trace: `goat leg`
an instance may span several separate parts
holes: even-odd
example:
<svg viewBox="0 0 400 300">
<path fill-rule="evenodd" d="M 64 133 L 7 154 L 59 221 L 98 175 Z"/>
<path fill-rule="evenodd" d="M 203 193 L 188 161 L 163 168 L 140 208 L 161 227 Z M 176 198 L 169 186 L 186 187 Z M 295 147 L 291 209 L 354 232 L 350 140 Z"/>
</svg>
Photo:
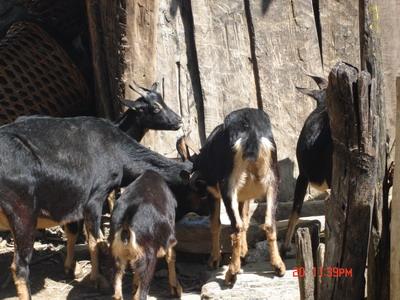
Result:
<svg viewBox="0 0 400 300">
<path fill-rule="evenodd" d="M 92 267 L 90 276 L 90 280 L 94 282 L 96 288 L 100 288 L 102 290 L 110 289 L 110 285 L 106 279 L 100 274 L 99 269 L 99 257 L 98 253 L 100 244 L 104 242 L 102 238 L 102 234 L 100 233 L 100 229 L 101 213 L 102 205 L 98 205 L 98 203 L 94 203 L 89 207 L 85 217 L 85 228 L 86 226 L 88 244 Z"/>
<path fill-rule="evenodd" d="M 26 218 L 12 218 L 10 215 L 7 216 L 11 227 L 14 239 L 14 257 L 11 269 L 19 300 L 31 300 L 31 295 L 29 283 L 29 264 L 32 258 L 34 239 L 36 224 L 36 218 L 29 208 L 23 206 L 18 207 L 18 212 Z M 17 219 L 20 222 L 16 222 Z"/>
<path fill-rule="evenodd" d="M 166 261 L 168 265 L 168 271 L 169 283 L 171 292 L 171 296 L 180 298 L 182 293 L 182 288 L 178 280 L 177 281 L 176 270 L 176 266 L 175 264 L 176 260 L 176 256 L 175 251 L 172 246 L 170 246 L 166 253 Z"/>
<path fill-rule="evenodd" d="M 116 261 L 116 271 L 114 281 L 114 291 L 113 300 L 121 300 L 123 299 L 122 288 L 122 281 L 126 265 L 126 261 L 121 260 L 117 258 Z"/>
<path fill-rule="evenodd" d="M 248 251 L 247 236 L 247 232 L 249 225 L 249 210 L 250 200 L 247 200 L 247 201 L 239 203 L 239 211 L 243 221 L 243 231 L 241 231 L 241 248 L 240 252 L 242 253 L 239 255 L 243 258 L 247 255 Z"/>
<path fill-rule="evenodd" d="M 135 294 L 133 296 L 132 300 L 146 300 L 150 288 L 150 284 L 154 273 L 157 261 L 157 255 L 153 249 L 147 249 L 146 254 L 144 258 L 144 262 L 141 267 L 135 270 L 135 275 L 138 271 L 138 287 Z"/>
<path fill-rule="evenodd" d="M 275 272 L 278 276 L 282 276 L 285 274 L 286 268 L 284 263 L 280 255 L 277 243 L 277 236 L 275 219 L 276 205 L 277 188 L 277 184 L 271 184 L 267 190 L 267 204 L 265 220 L 265 228 L 268 245 L 270 252 L 270 261 L 272 266 L 275 270 Z"/>
<path fill-rule="evenodd" d="M 211 224 L 210 229 L 211 227 L 212 245 L 211 254 L 209 259 L 208 264 L 210 268 L 215 269 L 219 267 L 221 258 L 220 247 L 220 233 L 221 229 L 220 216 L 220 211 L 221 199 L 219 198 L 215 198 L 213 197 L 215 201 L 213 203 L 211 215 Z"/>
<path fill-rule="evenodd" d="M 238 231 L 231 235 L 232 247 L 232 252 L 231 261 L 225 275 L 225 284 L 228 285 L 232 285 L 236 282 L 237 274 L 240 272 L 241 264 L 240 256 L 241 252 L 241 233 L 242 232 Z"/>
<path fill-rule="evenodd" d="M 281 247 L 281 252 L 283 257 L 285 257 L 287 251 L 290 251 L 290 247 L 291 241 L 293 237 L 294 231 L 298 221 L 306 192 L 308 184 L 308 181 L 304 175 L 300 174 L 297 179 L 296 182 L 295 192 L 293 206 L 291 214 L 289 220 L 288 228 L 285 239 L 284 243 Z"/>
<path fill-rule="evenodd" d="M 65 274 L 69 277 L 74 278 L 78 276 L 81 272 L 80 266 L 76 262 L 74 258 L 74 250 L 80 229 L 79 227 L 80 227 L 81 222 L 73 222 L 75 223 L 70 223 L 66 224 L 65 229 L 66 236 L 67 240 L 66 257 L 64 264 L 64 268 Z"/>
</svg>

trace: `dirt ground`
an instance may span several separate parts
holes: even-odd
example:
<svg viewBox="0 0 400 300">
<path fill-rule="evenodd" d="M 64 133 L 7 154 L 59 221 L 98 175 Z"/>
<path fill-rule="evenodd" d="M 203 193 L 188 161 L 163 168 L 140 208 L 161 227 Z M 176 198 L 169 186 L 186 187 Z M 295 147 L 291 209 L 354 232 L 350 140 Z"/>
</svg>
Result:
<svg viewBox="0 0 400 300">
<path fill-rule="evenodd" d="M 91 269 L 87 247 L 83 244 L 77 245 L 76 249 L 77 257 L 81 271 L 80 275 L 75 279 L 70 279 L 64 274 L 63 263 L 65 256 L 65 241 L 57 235 L 45 237 L 46 243 L 42 238 L 35 243 L 35 249 L 30 267 L 31 290 L 32 290 L 33 299 L 41 300 L 50 299 L 111 299 L 111 291 L 97 291 L 88 279 L 88 275 Z M 193 260 L 183 255 L 179 255 L 181 258 L 177 266 L 180 281 L 183 287 L 185 299 L 199 299 L 201 287 L 208 278 L 206 264 L 202 264 L 201 261 L 206 259 L 202 257 L 195 257 L 195 264 L 188 261 Z M 16 292 L 10 272 L 10 267 L 13 257 L 13 245 L 9 238 L 3 238 L 0 243 L 0 299 L 7 299 L 12 300 L 17 299 Z M 168 285 L 166 264 L 160 259 L 152 284 L 150 295 L 154 299 L 162 299 L 166 298 L 170 299 Z M 131 283 L 133 278 L 131 272 L 127 272 L 123 282 L 125 298 L 130 299 Z"/>
<path fill-rule="evenodd" d="M 80 275 L 75 279 L 68 279 L 64 273 L 63 264 L 65 256 L 65 240 L 62 235 L 62 231 L 58 229 L 40 234 L 35 244 L 35 249 L 32 260 L 30 270 L 31 289 L 34 300 L 57 299 L 112 299 L 111 290 L 100 292 L 94 288 L 88 278 L 91 268 L 86 244 L 78 244 L 75 251 L 77 260 L 81 269 Z M 182 253 L 177 253 L 177 271 L 179 279 L 184 291 L 181 299 L 186 300 L 200 299 L 203 286 L 207 283 L 213 290 L 213 280 L 219 283 L 223 268 L 213 272 L 207 268 L 207 256 Z M 0 299 L 17 300 L 16 293 L 10 271 L 14 248 L 10 236 L 3 233 L 0 237 Z M 170 299 L 168 286 L 167 269 L 165 262 L 160 259 L 151 287 L 149 299 Z M 268 282 L 264 282 L 262 277 L 256 287 L 252 278 L 251 280 L 255 290 L 262 288 L 266 285 L 275 286 L 277 282 L 286 285 L 281 291 L 290 291 L 288 298 L 279 299 L 298 299 L 297 282 L 289 273 L 283 280 L 277 279 L 272 280 L 267 278 Z M 132 276 L 131 272 L 127 272 L 123 281 L 125 299 L 131 299 L 131 288 Z M 211 297 L 217 299 L 232 298 L 226 290 L 218 287 L 215 293 L 221 293 L 221 297 Z M 106 274 L 112 271 L 103 268 L 102 273 Z M 243 290 L 243 285 L 238 284 L 238 291 Z M 244 275 L 240 275 L 245 283 L 247 279 Z M 232 290 L 232 295 L 238 295 L 236 290 Z M 261 266 L 265 268 L 265 258 Z M 256 267 L 261 264 L 252 262 Z M 291 290 L 287 289 L 289 283 Z M 252 275 L 257 274 L 252 271 Z M 263 297 L 256 299 L 266 299 Z M 293 265 L 293 261 L 289 263 Z"/>
</svg>

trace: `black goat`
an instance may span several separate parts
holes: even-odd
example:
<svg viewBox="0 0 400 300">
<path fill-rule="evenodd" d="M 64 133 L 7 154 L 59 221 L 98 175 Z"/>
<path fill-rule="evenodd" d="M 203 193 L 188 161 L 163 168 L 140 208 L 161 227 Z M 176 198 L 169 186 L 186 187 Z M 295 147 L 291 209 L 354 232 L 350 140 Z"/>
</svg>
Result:
<svg viewBox="0 0 400 300">
<path fill-rule="evenodd" d="M 194 157 L 193 172 L 190 183 L 198 185 L 204 180 L 208 190 L 215 199 L 215 204 L 212 210 L 211 220 L 212 250 L 210 261 L 211 266 L 218 266 L 220 259 L 220 199 L 222 199 L 234 230 L 232 237 L 233 251 L 230 265 L 225 277 L 225 283 L 233 284 L 240 269 L 240 256 L 245 256 L 247 252 L 246 232 L 249 225 L 248 209 L 250 200 L 263 197 L 267 199 L 267 207 L 264 227 L 270 250 L 271 263 L 278 275 L 282 276 L 285 272 L 285 266 L 278 251 L 275 218 L 276 202 L 279 178 L 276 147 L 273 137 L 269 117 L 265 112 L 256 109 L 247 108 L 231 112 L 225 119 L 224 123 L 216 127 L 208 138 L 199 155 Z"/>
<path fill-rule="evenodd" d="M 109 121 L 90 117 L 62 118 L 40 117 L 26 117 L 0 128 L 0 219 L 6 229 L 11 229 L 15 243 L 15 251 L 12 271 L 19 299 L 30 299 L 29 276 L 29 264 L 32 254 L 35 229 L 73 222 L 83 219 L 88 233 L 88 241 L 92 264 L 91 279 L 105 286 L 106 282 L 99 272 L 97 248 L 102 207 L 110 191 L 117 187 L 126 186 L 146 170 L 155 170 L 171 185 L 182 185 L 181 171 L 190 172 L 191 165 L 170 160 L 142 146 Z"/>
<path fill-rule="evenodd" d="M 301 92 L 315 99 L 317 103 L 317 107 L 313 110 L 306 120 L 300 134 L 297 145 L 296 152 L 299 170 L 299 174 L 296 182 L 293 206 L 286 235 L 285 241 L 280 250 L 284 256 L 290 248 L 290 245 L 301 210 L 306 192 L 309 183 L 315 188 L 322 191 L 329 189 L 331 184 L 332 164 L 332 155 L 333 147 L 330 130 L 329 121 L 326 105 L 326 90 L 328 83 L 324 78 L 311 76 L 316 82 L 321 90 L 313 90 L 302 88 L 296 88 Z"/>
<path fill-rule="evenodd" d="M 155 269 L 157 258 L 165 256 L 168 266 L 169 282 L 172 296 L 181 297 L 182 289 L 176 277 L 175 264 L 175 252 L 173 248 L 177 242 L 175 236 L 175 217 L 176 201 L 169 187 L 160 175 L 153 171 L 146 171 L 126 188 L 117 202 L 112 214 L 110 236 L 110 244 L 112 253 L 115 259 L 116 272 L 114 282 L 114 299 L 122 299 L 122 279 L 126 265 L 130 263 L 133 267 L 135 272 L 133 286 L 137 289 L 133 299 L 145 300 L 149 291 L 150 285 Z"/>
<path fill-rule="evenodd" d="M 135 101 L 125 100 L 120 102 L 128 108 L 115 124 L 122 130 L 137 141 L 140 142 L 144 135 L 149 129 L 160 130 L 177 130 L 182 126 L 182 121 L 179 115 L 178 115 L 165 104 L 162 97 L 157 91 L 157 83 L 154 83 L 149 90 L 136 84 L 136 88 L 130 85 L 131 89 L 138 93 L 141 97 Z M 73 250 L 78 237 L 78 233 L 82 227 L 82 223 L 72 223 L 66 225 L 65 229 L 67 238 L 67 253 L 64 266 L 66 274 L 73 277 L 76 265 L 74 259 L 74 254 Z M 115 191 L 113 191 L 108 198 L 108 204 L 111 212 L 115 202 Z"/>
<path fill-rule="evenodd" d="M 130 86 L 133 90 L 140 94 L 140 98 L 134 101 L 126 100 L 121 101 L 123 105 L 127 106 L 129 108 L 120 118 L 117 122 L 118 127 L 139 142 L 149 129 L 160 130 L 178 130 L 182 125 L 182 121 L 179 115 L 169 108 L 163 100 L 162 96 L 157 91 L 157 85 L 155 82 L 150 89 L 148 89 L 141 87 L 135 88 Z"/>
</svg>

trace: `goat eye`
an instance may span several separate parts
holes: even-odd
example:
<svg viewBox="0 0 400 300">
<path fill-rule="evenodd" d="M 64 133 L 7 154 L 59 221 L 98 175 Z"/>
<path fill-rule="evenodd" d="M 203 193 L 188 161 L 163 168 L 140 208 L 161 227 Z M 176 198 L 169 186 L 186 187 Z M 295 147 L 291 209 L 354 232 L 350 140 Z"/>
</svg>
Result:
<svg viewBox="0 0 400 300">
<path fill-rule="evenodd" d="M 155 107 L 154 109 L 153 107 L 153 113 L 157 114 L 158 113 L 161 111 L 160 108 Z"/>
</svg>

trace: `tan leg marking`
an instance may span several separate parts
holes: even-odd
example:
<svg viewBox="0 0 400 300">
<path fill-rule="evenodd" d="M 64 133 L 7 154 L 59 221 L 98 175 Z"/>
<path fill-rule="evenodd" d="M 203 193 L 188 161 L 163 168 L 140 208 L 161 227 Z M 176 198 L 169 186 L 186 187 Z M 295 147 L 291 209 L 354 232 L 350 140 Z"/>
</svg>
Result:
<svg viewBox="0 0 400 300">
<path fill-rule="evenodd" d="M 180 298 L 182 293 L 182 288 L 178 280 L 177 281 L 176 270 L 176 264 L 175 266 L 176 258 L 175 252 L 172 246 L 167 250 L 166 255 L 166 261 L 168 265 L 168 272 L 169 282 L 171 294 L 173 297 L 177 297 Z"/>
<path fill-rule="evenodd" d="M 211 223 L 210 225 L 212 241 L 211 255 L 208 263 L 209 267 L 214 269 L 219 267 L 221 258 L 220 247 L 220 234 L 221 230 L 220 217 L 220 211 L 221 199 L 219 198 L 214 198 L 215 202 L 215 206 L 211 216 Z"/>
<path fill-rule="evenodd" d="M 140 280 L 138 273 L 137 274 L 136 270 L 133 279 L 133 283 L 134 291 L 132 296 L 132 300 L 140 300 L 141 283 Z"/>
<path fill-rule="evenodd" d="M 102 242 L 102 240 L 100 239 L 96 240 L 89 230 L 87 230 L 88 242 L 89 250 L 91 261 L 92 268 L 91 271 L 90 278 L 94 283 L 97 288 L 104 289 L 108 289 L 110 285 L 106 279 L 99 272 L 98 248 L 98 244 Z"/>
<path fill-rule="evenodd" d="M 126 261 L 117 259 L 116 262 L 116 272 L 114 280 L 114 294 L 113 299 L 116 300 L 122 300 L 123 296 L 122 291 L 122 281 L 126 265 Z"/>
<path fill-rule="evenodd" d="M 249 225 L 250 218 L 249 217 L 249 212 L 250 200 L 248 200 L 243 203 L 240 203 L 240 212 L 243 219 L 243 230 L 241 233 L 241 257 L 245 257 L 246 256 L 248 251 L 247 236 L 247 232 Z"/>
<path fill-rule="evenodd" d="M 286 268 L 284 263 L 281 258 L 278 247 L 277 242 L 277 238 L 275 221 L 273 218 L 273 213 L 275 198 L 276 193 L 275 192 L 274 187 L 270 186 L 267 190 L 267 205 L 265 221 L 265 227 L 267 240 L 270 252 L 270 258 L 271 264 L 274 268 L 277 275 L 282 276 L 285 274 Z"/>
<path fill-rule="evenodd" d="M 14 258 L 10 268 L 11 270 L 18 297 L 19 300 L 27 300 L 31 299 L 30 296 L 29 291 L 28 284 L 25 279 L 17 277 L 16 272 L 15 255 L 14 253 Z"/>
<path fill-rule="evenodd" d="M 64 264 L 64 270 L 66 274 L 71 276 L 75 278 L 77 276 L 81 273 L 81 270 L 79 264 L 75 262 L 74 255 L 74 248 L 79 234 L 75 234 L 69 231 L 68 226 L 64 226 L 65 231 L 67 240 L 66 257 Z"/>
<path fill-rule="evenodd" d="M 229 285 L 233 285 L 236 280 L 236 276 L 240 271 L 241 263 L 240 259 L 241 245 L 241 232 L 239 232 L 231 235 L 232 247 L 232 254 L 231 261 L 229 265 L 228 269 L 225 275 L 225 284 Z"/>
</svg>

